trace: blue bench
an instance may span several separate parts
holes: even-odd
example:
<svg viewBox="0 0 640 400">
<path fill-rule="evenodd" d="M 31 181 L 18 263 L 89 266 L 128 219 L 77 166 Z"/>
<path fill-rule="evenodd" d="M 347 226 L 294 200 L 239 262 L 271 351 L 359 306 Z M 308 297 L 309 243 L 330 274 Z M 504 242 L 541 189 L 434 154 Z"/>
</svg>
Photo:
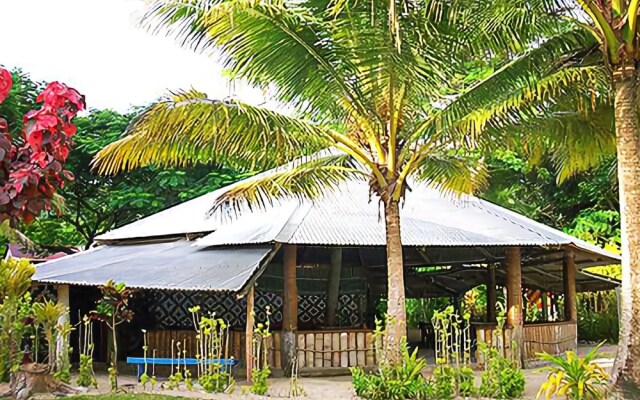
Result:
<svg viewBox="0 0 640 400">
<path fill-rule="evenodd" d="M 140 381 L 140 378 L 144 372 L 144 368 L 145 360 L 148 367 L 152 365 L 187 365 L 210 364 L 217 364 L 223 366 L 225 370 L 227 369 L 232 370 L 232 368 L 238 364 L 238 360 L 234 359 L 214 359 L 202 360 L 194 358 L 182 358 L 178 359 L 166 358 L 150 358 L 136 357 L 127 357 L 127 363 L 130 364 L 137 365 L 137 380 Z"/>
</svg>

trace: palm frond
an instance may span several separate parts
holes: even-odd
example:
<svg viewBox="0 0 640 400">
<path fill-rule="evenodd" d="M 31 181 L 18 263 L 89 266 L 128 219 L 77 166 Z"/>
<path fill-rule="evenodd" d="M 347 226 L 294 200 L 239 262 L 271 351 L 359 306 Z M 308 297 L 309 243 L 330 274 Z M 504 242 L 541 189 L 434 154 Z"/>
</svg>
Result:
<svg viewBox="0 0 640 400">
<path fill-rule="evenodd" d="M 444 192 L 457 194 L 466 193 L 474 193 L 484 188 L 488 182 L 488 171 L 482 160 L 472 154 L 466 154 L 451 150 L 446 150 L 435 150 L 422 156 L 418 161 L 412 177 L 416 180 L 426 183 Z"/>
<path fill-rule="evenodd" d="M 341 107 L 347 104 L 361 115 L 366 115 L 371 113 L 362 102 L 363 98 L 350 78 L 357 74 L 350 60 L 342 56 L 344 50 L 335 42 L 320 19 L 296 4 L 275 0 L 214 0 L 193 2 L 189 0 L 157 0 L 149 9 L 147 21 L 157 29 L 167 31 L 176 36 L 183 44 L 196 49 L 213 50 L 220 53 L 222 62 L 231 72 L 233 76 L 245 79 L 255 86 L 269 86 L 278 100 L 294 106 L 297 110 L 311 113 L 315 118 L 339 117 L 345 114 Z"/>
<path fill-rule="evenodd" d="M 314 156 L 300 162 L 295 162 L 277 169 L 246 180 L 234 185 L 217 199 L 214 209 L 224 207 L 236 212 L 242 209 L 263 209 L 272 205 L 279 200 L 288 199 L 311 200 L 316 199 L 329 192 L 337 189 L 342 182 L 352 179 L 361 179 L 365 180 L 368 176 L 353 160 L 350 156 L 342 154 Z"/>
<path fill-rule="evenodd" d="M 123 138 L 105 147 L 96 155 L 96 167 L 100 173 L 110 174 L 154 164 L 165 167 L 182 167 L 199 163 L 224 164 L 246 169 L 269 168 L 289 161 L 307 152 L 314 152 L 329 146 L 330 142 L 323 127 L 263 108 L 247 105 L 235 100 L 211 100 L 201 93 L 193 91 L 178 92 L 157 102 L 132 121 Z"/>
<path fill-rule="evenodd" d="M 510 114 L 524 112 L 534 103 L 541 104 L 549 98 L 562 93 L 565 88 L 574 84 L 593 84 L 604 77 L 599 66 L 575 68 L 565 64 L 580 63 L 579 59 L 590 54 L 595 44 L 593 37 L 582 28 L 576 27 L 548 40 L 543 44 L 504 66 L 493 74 L 456 98 L 441 111 L 431 121 L 425 121 L 426 125 L 433 124 L 444 130 L 458 130 L 473 136 L 482 132 L 490 120 L 498 121 L 502 118 L 509 120 Z"/>
</svg>

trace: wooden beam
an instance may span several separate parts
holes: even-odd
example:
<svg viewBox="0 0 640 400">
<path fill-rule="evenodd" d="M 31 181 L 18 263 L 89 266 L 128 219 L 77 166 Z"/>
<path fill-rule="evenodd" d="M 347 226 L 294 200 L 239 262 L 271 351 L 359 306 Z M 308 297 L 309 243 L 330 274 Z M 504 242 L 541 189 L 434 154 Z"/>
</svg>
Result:
<svg viewBox="0 0 640 400">
<path fill-rule="evenodd" d="M 576 283 L 576 274 L 575 255 L 573 251 L 567 250 L 564 257 L 563 264 L 563 283 L 565 299 L 564 304 L 565 320 L 576 322 L 577 320 L 577 306 Z"/>
<path fill-rule="evenodd" d="M 298 313 L 298 300 L 296 274 L 297 262 L 297 247 L 294 245 L 284 245 L 284 284 L 283 319 L 283 328 L 281 350 L 282 348 L 282 364 L 285 376 L 290 376 L 297 351 L 296 348 L 297 342 L 296 337 Z"/>
<path fill-rule="evenodd" d="M 496 305 L 497 301 L 496 284 L 496 270 L 495 265 L 489 265 L 487 269 L 487 280 L 486 284 L 487 288 L 487 322 L 496 322 Z"/>
<path fill-rule="evenodd" d="M 523 329 L 522 306 L 521 264 L 520 249 L 519 247 L 506 248 L 506 256 L 505 260 L 506 268 L 507 309 L 507 324 L 512 330 L 512 339 L 514 342 L 514 359 L 522 366 Z"/>
<path fill-rule="evenodd" d="M 252 375 L 254 363 L 253 344 L 254 322 L 254 286 L 252 285 L 249 289 L 246 300 L 247 304 L 247 311 L 245 333 L 245 356 L 247 383 L 252 384 Z"/>
<path fill-rule="evenodd" d="M 64 326 L 68 322 L 70 322 L 69 316 L 70 306 L 70 285 L 57 285 L 57 302 L 61 304 L 65 307 L 65 312 L 60 316 L 58 320 L 58 324 Z M 56 360 L 62 360 L 65 355 L 62 353 L 65 351 L 64 340 L 63 336 L 58 335 L 56 339 Z M 117 354 L 116 357 L 117 360 Z"/>
<path fill-rule="evenodd" d="M 336 320 L 336 313 L 338 305 L 342 263 L 342 248 L 330 248 L 330 270 L 328 284 L 326 318 L 325 325 L 328 327 L 333 327 L 337 325 Z"/>
</svg>

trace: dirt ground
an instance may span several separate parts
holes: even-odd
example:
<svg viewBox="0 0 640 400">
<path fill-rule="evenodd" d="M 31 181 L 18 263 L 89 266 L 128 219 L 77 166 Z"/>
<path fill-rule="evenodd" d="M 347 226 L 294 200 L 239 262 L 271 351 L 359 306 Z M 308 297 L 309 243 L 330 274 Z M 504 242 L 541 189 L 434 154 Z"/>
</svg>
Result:
<svg viewBox="0 0 640 400">
<path fill-rule="evenodd" d="M 355 398 L 351 385 L 351 378 L 347 375 L 337 377 L 315 378 L 299 378 L 299 384 L 304 390 L 306 395 L 303 399 L 315 400 L 334 399 L 351 399 Z M 246 393 L 245 382 L 237 382 L 235 390 L 232 394 L 208 394 L 196 389 L 189 391 L 185 389 L 177 390 L 164 390 L 156 389 L 155 392 L 165 395 L 172 395 L 192 398 L 213 399 L 245 399 L 262 398 Z M 535 399 L 538 389 L 546 379 L 546 373 L 537 369 L 525 369 L 526 385 L 524 399 Z M 276 398 L 289 398 L 290 380 L 283 378 L 275 378 L 270 380 L 269 396 Z M 597 362 L 605 368 L 612 368 L 615 355 L 615 346 L 606 346 L 601 349 Z M 124 390 L 134 392 L 144 392 L 143 388 L 136 383 L 135 376 L 119 376 L 119 384 Z M 98 376 L 99 390 L 89 390 L 89 394 L 108 393 L 109 389 L 108 375 L 100 373 Z M 584 355 L 590 348 L 581 346 L 578 351 L 579 355 Z M 479 384 L 480 372 L 477 372 L 477 379 Z"/>
</svg>

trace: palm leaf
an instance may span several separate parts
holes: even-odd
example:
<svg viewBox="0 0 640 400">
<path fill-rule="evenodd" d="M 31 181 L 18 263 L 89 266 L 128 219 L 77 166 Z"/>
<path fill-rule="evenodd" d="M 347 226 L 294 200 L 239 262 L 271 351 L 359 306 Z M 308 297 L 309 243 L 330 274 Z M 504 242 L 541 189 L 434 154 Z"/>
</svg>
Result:
<svg viewBox="0 0 640 400">
<path fill-rule="evenodd" d="M 424 156 L 417 162 L 413 178 L 419 181 L 426 182 L 444 192 L 463 193 L 473 193 L 485 187 L 488 182 L 488 172 L 482 161 L 469 154 L 465 154 L 451 150 L 432 151 Z"/>
<path fill-rule="evenodd" d="M 214 205 L 214 210 L 222 207 L 231 209 L 235 213 L 244 208 L 253 209 L 263 209 L 272 205 L 279 200 L 288 199 L 311 200 L 316 199 L 329 192 L 337 189 L 342 182 L 353 179 L 366 179 L 367 175 L 358 164 L 356 164 L 350 156 L 343 154 L 316 154 L 316 155 L 293 162 L 287 165 L 246 180 L 234 185 L 217 199 Z"/>
<path fill-rule="evenodd" d="M 211 100 L 196 91 L 175 93 L 153 105 L 132 121 L 123 138 L 107 146 L 96 155 L 96 166 L 100 172 L 110 174 L 154 164 L 162 166 L 185 166 L 201 163 L 223 164 L 250 169 L 269 167 L 282 164 L 300 156 L 302 149 L 311 152 L 327 147 L 329 142 L 324 128 L 296 118 L 286 116 L 264 108 L 247 105 L 235 100 Z"/>
</svg>

